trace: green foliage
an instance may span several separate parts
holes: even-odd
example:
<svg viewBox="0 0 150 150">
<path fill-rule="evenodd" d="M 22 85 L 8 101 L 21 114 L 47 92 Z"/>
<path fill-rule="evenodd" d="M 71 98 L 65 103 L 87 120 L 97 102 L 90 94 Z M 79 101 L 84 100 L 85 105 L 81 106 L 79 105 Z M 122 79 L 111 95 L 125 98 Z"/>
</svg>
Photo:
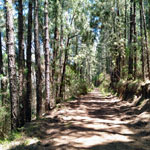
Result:
<svg viewBox="0 0 150 150">
<path fill-rule="evenodd" d="M 1 106 L 0 109 L 0 120 L 1 120 L 3 120 L 6 115 L 7 115 L 7 111 L 5 106 Z M 0 123 L 1 126 L 2 121 Z"/>
<path fill-rule="evenodd" d="M 68 94 L 69 95 L 72 97 L 73 95 L 73 97 L 77 95 L 86 94 L 88 91 L 88 86 L 89 88 L 87 81 L 81 78 L 79 74 L 69 66 L 67 66 L 66 77 L 66 83 L 68 91 L 66 91 Z"/>
<path fill-rule="evenodd" d="M 2 145 L 7 144 L 13 141 L 21 138 L 23 134 L 22 132 L 17 131 L 13 131 L 13 132 L 9 134 L 10 135 L 2 139 L 0 139 L 0 144 L 4 144 Z"/>
<path fill-rule="evenodd" d="M 9 93 L 8 84 L 7 86 L 8 81 L 7 77 L 3 75 L 0 75 L 0 85 L 3 85 L 3 88 L 0 87 L 0 138 L 4 138 L 9 134 L 10 130 L 10 106 L 9 95 L 10 97 Z"/>
<path fill-rule="evenodd" d="M 9 134 L 10 128 L 10 110 L 8 106 L 0 106 L 0 138 L 4 138 Z"/>
<path fill-rule="evenodd" d="M 100 92 L 105 95 L 109 95 L 111 91 L 110 88 L 110 84 L 111 80 L 110 82 L 110 76 L 108 74 L 102 73 L 99 75 L 100 86 L 99 87 Z"/>
</svg>

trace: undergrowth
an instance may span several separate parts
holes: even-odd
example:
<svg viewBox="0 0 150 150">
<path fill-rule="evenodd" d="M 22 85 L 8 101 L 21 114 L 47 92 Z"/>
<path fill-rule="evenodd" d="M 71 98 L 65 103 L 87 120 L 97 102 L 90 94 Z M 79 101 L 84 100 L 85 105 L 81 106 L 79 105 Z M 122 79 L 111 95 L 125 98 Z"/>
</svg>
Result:
<svg viewBox="0 0 150 150">
<path fill-rule="evenodd" d="M 6 137 L 5 138 L 1 138 L 0 140 L 0 144 L 4 144 L 9 143 L 15 140 L 19 139 L 23 136 L 23 132 L 19 131 L 14 131 Z"/>
<path fill-rule="evenodd" d="M 103 73 L 102 72 L 99 76 L 99 83 L 100 81 L 99 89 L 102 94 L 106 96 L 111 94 L 113 92 L 111 88 L 110 87 L 110 81 L 111 83 L 110 79 L 110 75 Z"/>
</svg>

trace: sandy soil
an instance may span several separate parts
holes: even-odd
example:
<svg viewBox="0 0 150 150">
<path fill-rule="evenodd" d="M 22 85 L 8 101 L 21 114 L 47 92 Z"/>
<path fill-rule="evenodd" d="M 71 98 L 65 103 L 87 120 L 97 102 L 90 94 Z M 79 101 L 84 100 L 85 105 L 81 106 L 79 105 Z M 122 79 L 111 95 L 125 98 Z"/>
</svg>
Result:
<svg viewBox="0 0 150 150">
<path fill-rule="evenodd" d="M 8 149 L 13 150 L 87 150 L 85 149 L 92 150 L 150 150 L 150 112 L 139 112 L 137 108 L 132 106 L 130 103 L 121 100 L 111 95 L 109 96 L 104 96 L 95 89 L 94 91 L 73 101 L 64 103 L 60 109 L 56 109 L 48 114 L 42 119 L 31 123 L 26 125 L 27 130 L 30 125 L 30 131 L 25 131 L 25 135 L 31 139 L 36 138 L 35 142 L 30 142 L 26 144 L 22 142 Z"/>
</svg>

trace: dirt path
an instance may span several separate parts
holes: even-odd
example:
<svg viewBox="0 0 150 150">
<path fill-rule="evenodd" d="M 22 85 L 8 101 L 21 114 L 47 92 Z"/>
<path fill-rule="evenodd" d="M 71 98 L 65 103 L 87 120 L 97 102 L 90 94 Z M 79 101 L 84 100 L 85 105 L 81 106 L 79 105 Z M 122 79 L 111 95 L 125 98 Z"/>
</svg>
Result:
<svg viewBox="0 0 150 150">
<path fill-rule="evenodd" d="M 121 101 L 117 98 L 113 96 L 109 96 L 105 97 L 98 92 L 98 90 L 94 90 L 94 91 L 78 99 L 71 102 L 65 103 L 60 110 L 54 111 L 49 115 L 45 116 L 45 118 L 41 120 L 32 122 L 30 125 L 31 129 L 26 134 L 27 136 L 32 138 L 36 137 L 40 140 L 35 143 L 26 145 L 24 144 L 15 147 L 10 150 L 16 149 L 21 150 L 23 149 L 28 150 L 83 150 L 87 149 L 92 150 L 150 150 L 150 113 L 146 112 L 141 113 L 137 113 L 136 108 L 130 106 L 130 104 L 124 101 Z"/>
</svg>

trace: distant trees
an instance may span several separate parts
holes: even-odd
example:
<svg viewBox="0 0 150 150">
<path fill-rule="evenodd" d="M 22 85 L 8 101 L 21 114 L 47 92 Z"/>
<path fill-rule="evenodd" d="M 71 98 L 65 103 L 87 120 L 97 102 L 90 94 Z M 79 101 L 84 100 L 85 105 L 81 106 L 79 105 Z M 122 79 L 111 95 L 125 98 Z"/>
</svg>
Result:
<svg viewBox="0 0 150 150">
<path fill-rule="evenodd" d="M 110 1 L 105 1 L 99 2 L 99 6 L 98 4 L 93 5 L 94 9 L 93 13 L 93 17 L 98 19 L 92 20 L 91 24 L 96 27 L 99 31 L 101 36 L 99 36 L 99 43 L 97 49 L 106 55 L 110 51 L 110 56 L 112 60 L 110 67 L 111 69 L 111 73 L 113 77 L 113 82 L 122 79 L 133 80 L 140 79 L 144 80 L 149 79 L 149 50 L 149 20 L 148 11 L 150 3 L 146 0 L 142 0 L 138 1 L 134 0 L 122 0 L 112 1 L 108 0 Z M 99 66 L 101 71 L 101 68 L 105 68 L 105 63 L 107 56 L 101 60 L 96 60 L 100 62 Z M 99 55 L 99 53 L 96 54 Z"/>
</svg>

